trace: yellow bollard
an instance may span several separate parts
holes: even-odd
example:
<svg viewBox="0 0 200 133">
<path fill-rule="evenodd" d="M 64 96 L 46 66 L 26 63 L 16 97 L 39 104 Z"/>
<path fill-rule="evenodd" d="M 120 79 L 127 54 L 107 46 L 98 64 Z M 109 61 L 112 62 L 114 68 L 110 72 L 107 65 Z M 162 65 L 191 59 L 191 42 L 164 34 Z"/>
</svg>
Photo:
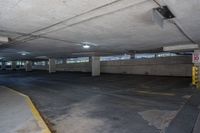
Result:
<svg viewBox="0 0 200 133">
<path fill-rule="evenodd" d="M 193 66 L 192 69 L 192 85 L 195 85 L 198 89 L 200 87 L 199 78 L 199 70 L 197 66 Z"/>
</svg>

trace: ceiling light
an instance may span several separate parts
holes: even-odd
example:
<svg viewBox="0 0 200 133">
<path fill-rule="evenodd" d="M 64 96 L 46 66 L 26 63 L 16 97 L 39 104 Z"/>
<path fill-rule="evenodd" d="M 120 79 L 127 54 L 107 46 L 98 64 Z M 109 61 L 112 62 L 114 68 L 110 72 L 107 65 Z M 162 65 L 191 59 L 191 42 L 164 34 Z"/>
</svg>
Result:
<svg viewBox="0 0 200 133">
<path fill-rule="evenodd" d="M 38 59 L 48 59 L 48 57 L 46 56 L 38 56 L 34 58 Z"/>
<path fill-rule="evenodd" d="M 88 49 L 92 46 L 97 46 L 99 45 L 91 42 L 83 41 L 85 42 L 82 42 L 76 45 L 79 45 L 83 47 L 84 49 Z"/>
<path fill-rule="evenodd" d="M 82 44 L 93 46 L 97 46 L 99 45 L 91 42 L 84 41 L 86 42 L 82 42 Z"/>
<path fill-rule="evenodd" d="M 179 45 L 171 46 L 167 46 L 163 47 L 163 51 L 173 51 L 186 50 L 191 50 L 198 49 L 199 48 L 198 44 L 187 44 L 183 45 Z"/>
<path fill-rule="evenodd" d="M 85 49 L 89 49 L 90 47 L 90 45 L 86 44 L 84 44 L 83 47 Z"/>
<path fill-rule="evenodd" d="M 17 52 L 23 56 L 30 54 L 30 52 L 23 51 L 21 52 Z"/>
</svg>

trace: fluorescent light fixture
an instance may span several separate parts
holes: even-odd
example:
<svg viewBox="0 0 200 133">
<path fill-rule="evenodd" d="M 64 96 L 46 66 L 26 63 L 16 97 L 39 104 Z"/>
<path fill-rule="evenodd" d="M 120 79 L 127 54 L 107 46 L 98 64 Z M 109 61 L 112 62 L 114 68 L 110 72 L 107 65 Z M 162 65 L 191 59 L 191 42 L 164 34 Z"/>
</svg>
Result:
<svg viewBox="0 0 200 133">
<path fill-rule="evenodd" d="M 90 45 L 86 44 L 84 44 L 83 47 L 85 49 L 89 49 L 90 47 Z"/>
<path fill-rule="evenodd" d="M 23 51 L 21 52 L 17 52 L 23 56 L 30 54 L 30 52 Z"/>
<path fill-rule="evenodd" d="M 8 37 L 0 36 L 0 42 L 5 43 L 9 42 L 9 38 Z"/>
<path fill-rule="evenodd" d="M 82 43 L 82 44 L 87 45 L 93 46 L 97 46 L 99 45 L 91 42 L 85 42 L 87 41 L 83 42 Z"/>
<path fill-rule="evenodd" d="M 48 57 L 46 56 L 38 56 L 34 58 L 41 59 L 48 59 Z"/>
<path fill-rule="evenodd" d="M 175 51 L 188 50 L 198 49 L 199 47 L 199 45 L 197 44 L 183 44 L 185 45 L 181 45 L 167 46 L 163 47 L 163 51 Z"/>
<path fill-rule="evenodd" d="M 82 42 L 76 45 L 79 45 L 83 47 L 84 49 L 88 49 L 92 46 L 97 46 L 99 45 L 91 42 L 87 42 L 86 41 Z"/>
</svg>

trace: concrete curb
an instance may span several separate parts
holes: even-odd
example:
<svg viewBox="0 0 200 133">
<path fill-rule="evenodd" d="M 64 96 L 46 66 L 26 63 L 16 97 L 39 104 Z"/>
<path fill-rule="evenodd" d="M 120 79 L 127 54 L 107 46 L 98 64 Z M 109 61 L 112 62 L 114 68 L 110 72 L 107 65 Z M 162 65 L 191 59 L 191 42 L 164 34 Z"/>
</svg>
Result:
<svg viewBox="0 0 200 133">
<path fill-rule="evenodd" d="M 37 109 L 30 98 L 30 97 L 15 90 L 11 89 L 7 87 L 4 88 L 7 88 L 13 92 L 18 94 L 19 95 L 23 96 L 25 98 L 28 105 L 33 115 L 33 116 L 37 122 L 38 124 L 42 129 L 42 133 L 51 133 L 50 129 L 49 128 L 42 117 Z"/>
<path fill-rule="evenodd" d="M 195 126 L 193 130 L 193 133 L 200 133 L 200 113 L 199 113 Z"/>
</svg>

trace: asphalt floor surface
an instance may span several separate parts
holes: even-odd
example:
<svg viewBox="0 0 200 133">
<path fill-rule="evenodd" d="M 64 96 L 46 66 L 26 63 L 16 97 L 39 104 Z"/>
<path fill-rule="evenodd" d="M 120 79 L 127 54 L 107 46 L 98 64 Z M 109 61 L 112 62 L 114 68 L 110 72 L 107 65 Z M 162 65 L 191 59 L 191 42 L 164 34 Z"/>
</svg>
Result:
<svg viewBox="0 0 200 133">
<path fill-rule="evenodd" d="M 0 84 L 11 88 L 21 92 L 31 97 L 32 101 L 34 102 L 45 119 L 46 119 L 51 123 L 52 129 L 59 133 L 166 133 L 179 133 L 179 130 L 173 128 L 173 126 L 178 123 L 175 121 L 178 120 L 179 126 L 174 127 L 180 128 L 185 127 L 184 131 L 191 131 L 195 123 L 198 113 L 196 107 L 198 103 L 194 105 L 188 106 L 193 96 L 197 92 L 195 88 L 191 87 L 191 78 L 187 77 L 170 77 L 154 76 L 107 74 L 103 74 L 98 77 L 91 77 L 91 73 L 81 73 L 59 72 L 50 74 L 46 71 L 35 71 L 31 72 L 17 71 L 0 71 Z M 192 114 L 192 113 L 196 114 L 192 116 L 188 115 L 182 121 L 182 115 L 187 114 Z M 187 120 L 192 120 L 191 125 L 187 129 Z M 198 99 L 196 95 L 195 99 Z"/>
</svg>

